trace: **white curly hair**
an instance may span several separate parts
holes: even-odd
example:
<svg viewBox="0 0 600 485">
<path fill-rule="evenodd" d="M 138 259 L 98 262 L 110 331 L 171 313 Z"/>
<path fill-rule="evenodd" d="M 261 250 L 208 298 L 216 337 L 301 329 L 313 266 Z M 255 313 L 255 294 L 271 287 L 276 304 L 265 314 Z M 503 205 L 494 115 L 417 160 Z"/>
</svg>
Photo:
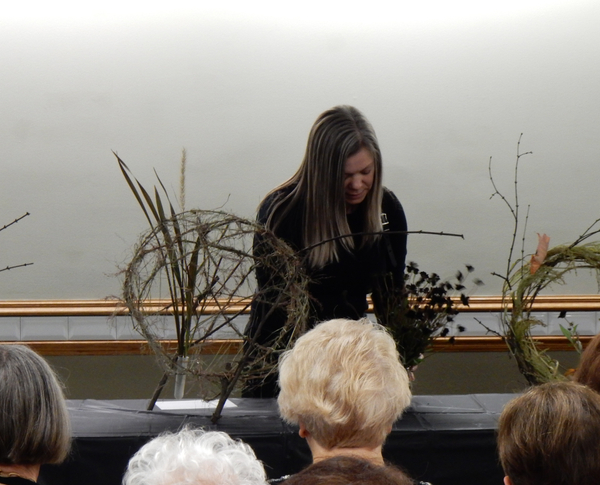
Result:
<svg viewBox="0 0 600 485">
<path fill-rule="evenodd" d="M 185 428 L 176 433 L 163 433 L 143 446 L 130 460 L 123 481 L 123 485 L 266 485 L 266 475 L 262 464 L 248 445 L 239 440 L 233 440 L 227 433 L 198 429 Z"/>
</svg>

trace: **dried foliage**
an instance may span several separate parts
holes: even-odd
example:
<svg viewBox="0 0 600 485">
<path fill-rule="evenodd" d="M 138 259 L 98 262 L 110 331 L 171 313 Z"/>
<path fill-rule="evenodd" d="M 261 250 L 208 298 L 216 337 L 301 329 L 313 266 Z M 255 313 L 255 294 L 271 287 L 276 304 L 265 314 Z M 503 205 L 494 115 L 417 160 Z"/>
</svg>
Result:
<svg viewBox="0 0 600 485">
<path fill-rule="evenodd" d="M 454 325 L 454 316 L 459 313 L 452 296 L 459 293 L 462 305 L 468 306 L 469 298 L 465 293 L 464 274 L 458 270 L 453 280 L 443 280 L 438 274 L 421 271 L 416 263 L 411 262 L 406 266 L 403 288 L 396 284 L 391 274 L 382 277 L 372 295 L 375 312 L 378 322 L 387 327 L 394 339 L 404 365 L 408 370 L 419 364 L 431 349 L 435 336 L 448 336 Z M 469 273 L 473 272 L 473 267 L 468 265 L 465 270 Z M 465 331 L 463 327 L 457 325 L 456 330 L 460 332 Z M 477 279 L 475 284 L 482 284 Z"/>
<path fill-rule="evenodd" d="M 216 383 L 220 402 L 212 418 L 218 419 L 223 405 L 239 379 L 260 378 L 273 371 L 271 354 L 283 351 L 294 337 L 295 329 L 303 329 L 308 306 L 307 283 L 299 259 L 289 246 L 257 224 L 223 211 L 190 210 L 176 213 L 162 184 L 163 201 L 156 186 L 152 197 L 137 180 L 133 179 L 125 163 L 117 156 L 123 174 L 149 222 L 150 230 L 142 235 L 124 272 L 123 301 L 131 313 L 135 328 L 148 342 L 168 375 L 191 375 L 207 383 Z M 285 308 L 289 318 L 272 348 L 261 347 L 246 337 L 239 317 L 247 312 L 252 297 L 262 298 L 254 293 L 253 272 L 257 264 L 264 266 L 276 277 L 267 291 L 276 291 L 279 296 L 272 309 Z M 208 363 L 199 358 L 204 346 L 220 336 L 246 339 L 243 350 L 232 362 L 217 358 Z M 255 233 L 261 234 L 261 258 L 253 255 L 252 242 Z M 160 342 L 174 333 L 178 346 L 173 353 Z M 150 311 L 148 302 L 167 298 L 168 303 L 158 311 Z M 214 395 L 203 395 L 207 399 L 218 397 Z M 205 390 L 216 387 L 204 385 Z"/>
<path fill-rule="evenodd" d="M 530 333 L 534 326 L 543 326 L 544 324 L 532 315 L 532 307 L 536 297 L 542 290 L 553 284 L 563 284 L 564 274 L 581 269 L 590 269 L 596 271 L 596 277 L 600 278 L 600 243 L 593 242 L 581 245 L 561 245 L 549 249 L 544 263 L 532 274 L 530 268 L 531 263 L 517 261 L 515 270 L 511 273 L 510 286 L 505 282 L 502 321 L 505 332 L 504 338 L 516 360 L 521 372 L 530 384 L 537 384 L 563 378 L 559 370 L 559 363 L 540 350 Z M 579 341 L 568 331 L 567 337 L 577 351 L 581 350 Z"/>
<path fill-rule="evenodd" d="M 504 338 L 511 353 L 515 358 L 520 371 L 531 385 L 565 378 L 559 371 L 559 363 L 540 348 L 532 337 L 531 331 L 536 326 L 544 324 L 532 315 L 532 309 L 535 299 L 540 292 L 552 284 L 564 282 L 563 278 L 566 273 L 580 269 L 589 269 L 595 271 L 600 290 L 600 242 L 584 242 L 600 232 L 596 227 L 600 220 L 596 220 L 576 241 L 569 245 L 561 245 L 548 249 L 549 239 L 546 235 L 538 235 L 539 239 L 538 249 L 533 256 L 526 256 L 524 251 L 525 237 L 529 208 L 522 231 L 522 240 L 521 257 L 513 262 L 513 256 L 518 235 L 521 230 L 520 223 L 518 183 L 518 166 L 521 158 L 531 152 L 520 153 L 521 136 L 517 144 L 517 152 L 514 170 L 514 202 L 509 202 L 496 186 L 492 174 L 490 158 L 489 169 L 489 176 L 494 189 L 492 196 L 499 196 L 509 209 L 514 220 L 512 240 L 507 261 L 506 275 L 492 273 L 503 279 L 502 301 L 503 309 L 501 320 Z M 567 328 L 562 331 L 578 351 L 580 344 Z"/>
</svg>

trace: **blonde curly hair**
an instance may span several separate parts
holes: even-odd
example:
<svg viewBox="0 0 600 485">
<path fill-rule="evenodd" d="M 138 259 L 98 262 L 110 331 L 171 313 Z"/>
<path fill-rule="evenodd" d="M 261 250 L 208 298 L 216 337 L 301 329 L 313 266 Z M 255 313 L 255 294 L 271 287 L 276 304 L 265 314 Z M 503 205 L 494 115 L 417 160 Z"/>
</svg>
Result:
<svg viewBox="0 0 600 485">
<path fill-rule="evenodd" d="M 383 327 L 366 319 L 359 320 L 335 319 L 320 324 L 297 340 L 293 348 L 283 355 L 279 364 L 279 383 L 281 390 L 278 399 L 280 413 L 284 420 L 295 425 L 301 423 L 318 443 L 328 449 L 339 447 L 374 447 L 382 445 L 394 422 L 410 404 L 411 394 L 407 372 L 401 364 L 394 340 Z"/>
</svg>

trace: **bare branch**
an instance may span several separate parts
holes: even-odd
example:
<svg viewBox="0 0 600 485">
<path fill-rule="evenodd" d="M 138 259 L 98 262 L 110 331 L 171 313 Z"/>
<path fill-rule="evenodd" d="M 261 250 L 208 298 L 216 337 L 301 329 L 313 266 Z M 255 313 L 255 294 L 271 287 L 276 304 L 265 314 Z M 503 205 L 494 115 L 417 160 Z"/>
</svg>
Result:
<svg viewBox="0 0 600 485">
<path fill-rule="evenodd" d="M 504 338 L 503 334 L 502 334 L 497 331 L 493 329 L 492 329 L 486 325 L 479 319 L 475 317 L 474 318 L 480 325 L 486 329 L 487 333 L 490 333 L 502 338 Z"/>
<path fill-rule="evenodd" d="M 15 265 L 5 267 L 5 268 L 0 269 L 0 272 L 7 271 L 17 268 L 33 265 L 35 263 L 25 263 L 21 264 Z"/>
<path fill-rule="evenodd" d="M 587 239 L 592 236 L 596 234 L 600 233 L 600 229 L 593 231 L 590 230 L 599 222 L 600 222 L 600 218 L 594 221 L 583 233 L 583 234 L 578 237 L 570 246 L 570 248 L 572 248 L 580 244 Z"/>
<path fill-rule="evenodd" d="M 30 215 L 29 211 L 28 213 L 27 211 L 25 214 L 15 219 L 15 220 L 10 223 L 5 225 L 1 228 L 0 227 L 0 232 L 17 223 L 24 218 Z"/>
<path fill-rule="evenodd" d="M 304 248 L 299 251 L 301 253 L 306 253 L 319 246 L 328 242 L 358 236 L 363 236 L 382 235 L 386 234 L 390 235 L 399 234 L 413 234 L 432 235 L 454 237 L 464 239 L 464 235 L 462 234 L 440 232 L 436 232 L 420 230 L 414 231 L 389 231 L 367 232 L 354 233 L 337 236 L 323 240 L 319 242 Z"/>
</svg>

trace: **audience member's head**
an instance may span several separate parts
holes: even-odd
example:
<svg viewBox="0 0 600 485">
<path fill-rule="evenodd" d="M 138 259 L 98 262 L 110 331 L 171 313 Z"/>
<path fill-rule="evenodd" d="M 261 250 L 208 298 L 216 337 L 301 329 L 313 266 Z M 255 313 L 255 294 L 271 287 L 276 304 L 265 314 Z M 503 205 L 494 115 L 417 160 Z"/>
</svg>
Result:
<svg viewBox="0 0 600 485">
<path fill-rule="evenodd" d="M 375 449 L 381 462 L 381 447 L 395 420 L 399 418 L 411 399 L 408 375 L 401 363 L 394 341 L 384 328 L 365 319 L 358 321 L 338 319 L 321 323 L 298 339 L 293 348 L 282 356 L 279 366 L 279 382 L 281 390 L 278 399 L 280 414 L 289 423 L 299 425 L 301 436 L 306 437 L 313 453 L 313 460 L 317 461 L 313 444 L 327 451 L 338 451 L 342 449 Z"/>
<path fill-rule="evenodd" d="M 28 347 L 20 345 L 0 345 L 0 467 L 5 472 L 15 473 L 37 481 L 40 464 L 54 464 L 62 462 L 68 456 L 71 441 L 70 420 L 62 390 L 54 373 L 46 361 Z"/>
<path fill-rule="evenodd" d="M 367 460 L 346 456 L 336 456 L 313 464 L 286 480 L 284 485 L 413 485 L 414 483 L 407 475 L 395 467 L 383 465 L 376 465 Z"/>
<path fill-rule="evenodd" d="M 500 417 L 498 433 L 498 446 L 500 458 L 506 477 L 504 482 L 508 485 L 563 485 L 567 484 L 580 485 L 597 485 L 600 481 L 600 395 L 580 384 L 571 382 L 555 382 L 536 386 L 507 404 Z"/>
<path fill-rule="evenodd" d="M 591 340 L 581 356 L 579 365 L 574 375 L 574 380 L 585 385 L 586 385 L 595 391 L 600 393 L 600 333 Z"/>
<path fill-rule="evenodd" d="M 185 428 L 176 433 L 164 433 L 147 443 L 131 458 L 123 480 L 123 485 L 266 485 L 266 476 L 263 466 L 249 446 L 242 442 L 233 440 L 230 436 L 222 432 Z"/>
</svg>

